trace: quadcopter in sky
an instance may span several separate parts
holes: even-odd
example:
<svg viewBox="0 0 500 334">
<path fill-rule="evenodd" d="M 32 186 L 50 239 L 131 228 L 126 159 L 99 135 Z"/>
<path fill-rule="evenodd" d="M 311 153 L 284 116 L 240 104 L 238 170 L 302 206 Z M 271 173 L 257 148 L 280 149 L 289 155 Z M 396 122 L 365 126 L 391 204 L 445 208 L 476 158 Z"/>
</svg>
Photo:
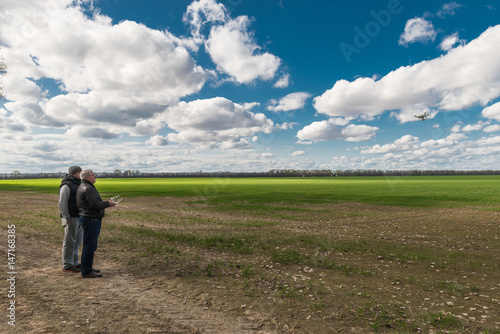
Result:
<svg viewBox="0 0 500 334">
<path fill-rule="evenodd" d="M 423 121 L 427 119 L 426 118 L 430 115 L 426 112 L 423 113 L 425 114 L 419 115 L 415 115 L 415 117 Z"/>
</svg>

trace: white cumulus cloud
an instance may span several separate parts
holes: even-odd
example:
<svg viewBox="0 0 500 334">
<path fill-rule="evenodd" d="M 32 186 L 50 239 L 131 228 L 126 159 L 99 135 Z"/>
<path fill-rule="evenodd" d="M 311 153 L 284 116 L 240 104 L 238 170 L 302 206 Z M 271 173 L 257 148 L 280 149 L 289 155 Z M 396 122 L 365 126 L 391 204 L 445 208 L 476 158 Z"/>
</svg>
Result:
<svg viewBox="0 0 500 334">
<path fill-rule="evenodd" d="M 261 113 L 255 113 L 251 111 L 256 105 L 255 103 L 243 104 L 238 104 L 221 97 L 217 97 L 211 99 L 201 100 L 197 100 L 189 102 L 181 102 L 176 106 L 169 108 L 165 111 L 156 117 L 156 121 L 164 124 L 176 132 L 167 134 L 167 137 L 170 142 L 176 142 L 208 145 L 211 147 L 232 148 L 241 147 L 249 147 L 251 138 L 257 133 L 271 133 L 275 127 L 273 122 Z"/>
<path fill-rule="evenodd" d="M 167 138 L 159 135 L 154 135 L 156 136 L 152 136 L 148 141 L 147 139 L 146 144 L 154 146 L 164 146 L 168 145 L 168 141 Z"/>
<path fill-rule="evenodd" d="M 287 73 L 282 76 L 282 77 L 278 79 L 274 85 L 275 88 L 285 88 L 289 86 L 290 77 L 291 76 Z"/>
<path fill-rule="evenodd" d="M 491 123 L 492 122 L 487 122 L 479 121 L 478 123 L 474 124 L 470 124 L 466 126 L 463 127 L 462 130 L 464 132 L 479 131 Z"/>
<path fill-rule="evenodd" d="M 296 134 L 300 142 L 314 141 L 313 142 L 331 140 L 362 141 L 369 140 L 375 136 L 378 128 L 364 125 L 349 125 L 346 127 L 342 127 L 336 124 L 335 118 L 323 121 L 315 122 L 305 127 Z"/>
<path fill-rule="evenodd" d="M 288 155 L 291 156 L 295 157 L 302 156 L 306 155 L 306 152 L 304 151 L 296 151 Z"/>
<path fill-rule="evenodd" d="M 484 169 L 499 162 L 500 144 L 500 136 L 484 137 L 477 140 L 470 140 L 463 134 L 454 133 L 444 138 L 428 140 L 420 143 L 417 138 L 410 135 L 405 136 L 391 143 L 383 145 L 376 145 L 370 148 L 357 148 L 363 154 L 372 156 L 366 157 L 351 157 L 353 158 L 342 157 L 342 163 L 346 166 L 352 166 L 355 168 L 368 168 L 391 169 L 457 169 L 472 170 Z M 333 158 L 331 163 L 337 163 L 337 159 Z M 401 145 L 403 141 L 410 145 Z"/>
<path fill-rule="evenodd" d="M 466 136 L 462 134 L 458 134 L 454 133 L 456 134 L 452 134 L 445 138 L 437 139 L 438 140 L 433 139 L 423 142 L 419 145 L 422 147 L 433 148 L 441 148 L 456 147 L 459 141 L 466 138 Z"/>
<path fill-rule="evenodd" d="M 440 10 L 438 11 L 437 16 L 441 18 L 444 18 L 448 16 L 454 16 L 457 9 L 461 8 L 463 6 L 454 1 L 452 1 L 452 2 L 444 4 Z"/>
<path fill-rule="evenodd" d="M 432 23 L 422 18 L 417 17 L 407 21 L 404 31 L 400 37 L 399 42 L 400 45 L 406 46 L 411 43 L 432 41 L 432 42 L 436 39 L 437 33 Z"/>
<path fill-rule="evenodd" d="M 361 154 L 385 154 L 391 152 L 403 151 L 411 149 L 417 147 L 420 142 L 419 138 L 411 135 L 406 135 L 394 141 L 393 143 L 381 145 L 377 144 L 372 147 L 361 150 Z"/>
<path fill-rule="evenodd" d="M 260 52 L 261 47 L 256 44 L 248 30 L 250 22 L 247 16 L 241 16 L 221 26 L 216 26 L 212 28 L 210 35 L 206 43 L 207 51 L 218 68 L 232 77 L 239 83 L 249 83 L 258 79 L 263 80 L 269 80 L 273 79 L 281 63 L 279 58 L 267 52 Z"/>
<path fill-rule="evenodd" d="M 281 111 L 289 111 L 296 110 L 304 108 L 306 101 L 312 96 L 308 93 L 302 92 L 298 92 L 289 94 L 282 98 L 278 101 L 274 100 L 270 101 L 270 105 L 266 109 L 276 112 Z"/>
<path fill-rule="evenodd" d="M 191 25 L 191 32 L 194 38 L 200 43 L 202 43 L 204 39 L 204 35 L 201 28 L 209 27 L 209 24 L 220 23 L 225 23 L 229 18 L 226 8 L 223 4 L 218 4 L 212 0 L 200 0 L 198 1 L 193 1 L 188 7 L 184 15 L 183 20 Z"/>
<path fill-rule="evenodd" d="M 351 82 L 344 80 L 337 81 L 332 88 L 314 99 L 314 106 L 319 113 L 334 117 L 359 117 L 364 116 L 373 117 L 379 115 L 388 110 L 395 110 L 394 115 L 402 122 L 416 120 L 412 115 L 417 111 L 435 109 L 441 111 L 449 111 L 466 109 L 476 104 L 485 105 L 494 99 L 500 96 L 500 57 L 495 56 L 500 52 L 500 24 L 488 29 L 477 38 L 465 45 L 456 47 L 441 57 L 409 66 L 400 67 L 378 80 L 371 78 L 359 78 Z M 497 117 L 496 108 L 483 111 L 483 116 L 491 118 Z"/>
<path fill-rule="evenodd" d="M 184 17 L 184 21 L 190 24 L 193 37 L 197 43 L 204 44 L 206 50 L 219 71 L 228 75 L 235 81 L 239 83 L 248 84 L 256 80 L 273 80 L 281 64 L 280 58 L 268 52 L 262 52 L 261 48 L 257 43 L 250 28 L 251 24 L 249 17 L 243 15 L 232 19 L 228 14 L 226 9 L 222 4 L 218 4 L 213 0 L 199 0 L 193 2 L 188 8 Z M 285 76 L 275 84 L 282 87 L 288 85 L 288 80 L 284 81 Z"/>
<path fill-rule="evenodd" d="M 500 124 L 493 124 L 495 125 L 491 125 L 484 128 L 483 131 L 487 133 L 500 132 Z"/>
<path fill-rule="evenodd" d="M 500 121 L 500 102 L 498 102 L 494 104 L 483 109 L 481 115 L 486 118 L 495 120 Z"/>
<path fill-rule="evenodd" d="M 455 45 L 459 43 L 463 45 L 465 41 L 461 40 L 460 39 L 457 32 L 453 34 L 444 38 L 440 44 L 439 47 L 442 51 L 448 51 L 452 49 Z"/>
<path fill-rule="evenodd" d="M 178 44 L 179 39 L 164 31 L 155 30 L 127 20 L 114 25 L 109 17 L 93 12 L 91 17 L 86 14 L 85 2 L 76 2 L 65 0 L 57 0 L 45 2 L 27 0 L 20 2 L 6 2 L 0 13 L 0 29 L 2 33 L 2 52 L 9 67 L 9 74 L 13 79 L 7 78 L 5 85 L 6 98 L 12 102 L 6 105 L 13 114 L 13 118 L 35 125 L 72 126 L 76 124 L 101 125 L 101 123 L 122 124 L 127 127 L 142 119 L 149 118 L 166 107 L 177 103 L 179 99 L 197 92 L 201 89 L 209 76 L 208 72 L 197 65 L 185 47 Z M 41 90 L 39 79 L 49 80 L 59 85 L 60 93 L 48 98 Z"/>
</svg>

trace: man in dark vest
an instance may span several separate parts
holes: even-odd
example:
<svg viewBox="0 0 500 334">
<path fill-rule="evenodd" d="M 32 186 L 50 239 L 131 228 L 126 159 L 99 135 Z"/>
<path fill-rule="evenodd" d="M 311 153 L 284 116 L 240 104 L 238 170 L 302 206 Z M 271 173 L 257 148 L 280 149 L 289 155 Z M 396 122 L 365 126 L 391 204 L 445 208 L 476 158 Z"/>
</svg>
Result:
<svg viewBox="0 0 500 334">
<path fill-rule="evenodd" d="M 82 278 L 91 278 L 102 277 L 100 270 L 96 270 L 93 266 L 94 253 L 97 249 L 98 240 L 101 228 L 101 224 L 105 209 L 117 205 L 112 201 L 103 201 L 99 193 L 94 185 L 96 181 L 96 176 L 92 170 L 83 170 L 81 173 L 82 182 L 77 191 L 77 204 L 80 216 L 79 221 L 83 228 L 84 233 L 81 264 L 81 272 Z"/>
<path fill-rule="evenodd" d="M 83 239 L 83 230 L 79 222 L 79 212 L 76 201 L 76 193 L 81 182 L 80 173 L 83 170 L 78 166 L 71 166 L 68 171 L 68 173 L 63 179 L 59 188 L 59 207 L 61 214 L 62 224 L 64 228 L 64 236 L 62 253 L 63 265 L 63 271 L 72 273 L 76 273 L 80 272 L 80 268 L 78 251 Z"/>
</svg>

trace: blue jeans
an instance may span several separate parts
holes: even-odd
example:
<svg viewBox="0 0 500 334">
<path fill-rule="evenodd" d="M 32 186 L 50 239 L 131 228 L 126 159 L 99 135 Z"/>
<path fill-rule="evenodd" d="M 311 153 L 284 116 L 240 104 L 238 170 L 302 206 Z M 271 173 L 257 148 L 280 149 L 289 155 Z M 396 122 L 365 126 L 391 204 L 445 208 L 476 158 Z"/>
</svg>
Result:
<svg viewBox="0 0 500 334">
<path fill-rule="evenodd" d="M 101 225 L 102 219 L 98 218 L 94 218 L 80 217 L 79 221 L 83 229 L 83 244 L 81 260 L 81 275 L 87 275 L 92 273 L 94 254 L 97 248 L 99 233 L 100 235 Z"/>
</svg>

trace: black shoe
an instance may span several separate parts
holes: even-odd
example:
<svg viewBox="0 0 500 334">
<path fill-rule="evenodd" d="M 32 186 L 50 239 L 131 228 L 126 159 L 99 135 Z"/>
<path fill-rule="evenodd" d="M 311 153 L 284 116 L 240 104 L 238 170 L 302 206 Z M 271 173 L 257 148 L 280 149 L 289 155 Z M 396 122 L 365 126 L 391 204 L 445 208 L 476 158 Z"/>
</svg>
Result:
<svg viewBox="0 0 500 334">
<path fill-rule="evenodd" d="M 76 268 L 81 269 L 81 264 L 79 264 L 75 266 Z"/>
<path fill-rule="evenodd" d="M 102 274 L 98 273 L 94 271 L 92 272 L 91 273 L 86 275 L 82 275 L 82 278 L 93 278 L 102 277 Z"/>
<path fill-rule="evenodd" d="M 74 266 L 67 268 L 63 268 L 63 271 L 73 273 L 79 273 L 80 271 L 80 269 Z"/>
</svg>

